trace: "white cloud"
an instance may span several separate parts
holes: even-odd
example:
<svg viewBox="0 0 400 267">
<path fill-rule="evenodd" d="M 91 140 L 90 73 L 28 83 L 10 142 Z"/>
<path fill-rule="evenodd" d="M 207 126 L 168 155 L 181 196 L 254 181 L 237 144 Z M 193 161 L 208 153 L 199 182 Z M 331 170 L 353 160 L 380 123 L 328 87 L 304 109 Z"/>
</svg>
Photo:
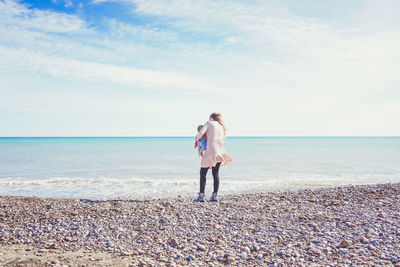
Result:
<svg viewBox="0 0 400 267">
<path fill-rule="evenodd" d="M 377 19 L 386 14 L 393 14 L 392 10 L 399 4 L 394 1 L 385 1 L 381 9 L 373 13 L 371 7 L 376 6 L 377 1 L 368 1 L 358 15 L 362 17 L 364 22 L 355 23 L 343 25 L 350 20 L 340 21 L 330 21 L 306 18 L 290 14 L 284 1 L 254 1 L 250 2 L 230 1 L 156 0 L 121 0 L 120 2 L 133 4 L 131 11 L 143 15 L 161 18 L 161 22 L 171 29 L 175 28 L 178 34 L 195 34 L 201 32 L 207 32 L 211 36 L 205 36 L 206 43 L 190 42 L 178 42 L 171 45 L 190 58 L 190 53 L 194 54 L 198 60 L 210 61 L 222 68 L 218 61 L 235 69 L 234 62 L 238 61 L 245 73 L 248 68 L 253 73 L 264 66 L 273 63 L 275 69 L 279 65 L 286 70 L 288 64 L 295 65 L 302 69 L 304 65 L 311 67 L 310 71 L 314 72 L 325 68 L 325 62 L 343 63 L 371 61 L 372 56 L 375 63 L 384 65 L 387 59 L 395 53 L 396 61 L 398 56 L 395 49 L 400 39 L 400 34 L 398 30 L 391 30 L 391 23 L 400 21 L 394 16 L 377 30 L 369 31 L 371 24 L 366 23 L 368 17 Z M 216 39 L 215 43 L 207 44 L 207 38 Z M 162 32 L 157 34 L 162 38 Z M 282 69 L 277 68 L 277 73 Z"/>
<path fill-rule="evenodd" d="M 0 1 L 0 15 L 2 18 L 2 25 L 15 26 L 26 29 L 31 29 L 44 32 L 67 33 L 80 33 L 89 32 L 85 21 L 76 16 L 58 12 L 35 9 L 30 9 L 17 1 L 11 0 L 6 0 L 4 1 Z"/>
<path fill-rule="evenodd" d="M 67 7 L 73 7 L 74 5 L 72 1 L 73 0 L 65 0 L 64 3 L 65 1 L 64 6 Z"/>
<path fill-rule="evenodd" d="M 164 45 L 168 45 L 169 42 L 173 42 L 178 41 L 178 33 L 161 29 L 154 27 L 146 27 L 138 25 L 129 24 L 119 21 L 115 19 L 107 19 L 106 24 L 108 25 L 110 34 L 117 37 L 121 38 L 125 38 L 132 39 L 150 42 L 154 45 L 158 45 L 160 44 Z"/>
<path fill-rule="evenodd" d="M 129 41 L 125 42 L 110 40 L 109 36 L 105 36 L 88 28 L 85 22 L 76 16 L 49 11 L 30 9 L 16 1 L 8 0 L 0 3 L 0 12 L 6 19 L 0 26 L 0 32 L 3 37 L 0 41 L 0 50 L 2 57 L 1 67 L 3 71 L 39 73 L 56 77 L 68 77 L 72 79 L 80 79 L 96 81 L 104 81 L 136 87 L 144 87 L 158 90 L 167 88 L 174 89 L 180 89 L 190 93 L 196 90 L 208 91 L 212 89 L 219 90 L 216 86 L 194 77 L 195 75 L 184 74 L 174 71 L 153 70 L 144 68 L 131 67 L 132 62 L 141 65 L 152 63 L 149 55 L 155 55 L 155 49 L 141 45 L 138 41 L 146 42 L 148 41 L 155 42 L 157 38 L 161 42 L 166 42 L 175 38 L 174 34 L 157 29 L 129 25 L 113 20 L 109 20 L 111 36 L 117 39 L 122 36 L 129 38 L 134 37 L 137 41 L 133 43 Z M 62 31 L 66 33 L 74 33 L 75 36 L 54 34 Z M 76 39 L 76 34 L 85 33 L 91 33 Z"/>
<path fill-rule="evenodd" d="M 0 68 L 4 71 L 12 71 L 32 73 L 39 73 L 56 77 L 71 77 L 75 79 L 91 80 L 97 82 L 104 81 L 140 87 L 149 87 L 157 89 L 176 88 L 190 91 L 199 90 L 218 90 L 218 88 L 203 83 L 193 78 L 186 76 L 168 72 L 147 70 L 104 64 L 67 59 L 53 56 L 45 55 L 22 49 L 11 49 L 0 46 L 0 56 L 2 60 L 0 64 Z"/>
<path fill-rule="evenodd" d="M 14 30 L 15 26 L 21 24 L 19 16 L 13 14 L 14 28 L 4 28 L 3 32 L 12 31 L 5 38 L 9 43 L 17 43 L 41 54 L 54 54 L 63 58 L 75 59 L 86 62 L 94 62 L 116 65 L 135 65 L 159 71 L 165 69 L 172 73 L 195 77 L 207 84 L 214 83 L 219 87 L 231 88 L 232 93 L 246 88 L 246 92 L 264 93 L 266 88 L 278 88 L 292 93 L 297 90 L 299 94 L 317 90 L 327 91 L 353 89 L 353 94 L 357 94 L 359 90 L 376 86 L 383 81 L 396 82 L 395 70 L 399 62 L 399 55 L 396 51 L 400 41 L 399 31 L 388 31 L 384 28 L 371 32 L 366 31 L 367 24 L 354 23 L 344 27 L 341 22 L 330 23 L 320 20 L 291 15 L 283 1 L 257 1 L 251 2 L 227 1 L 157 0 L 119 0 L 125 4 L 132 3 L 132 13 L 159 18 L 164 24 L 158 25 L 157 18 L 148 26 L 123 23 L 115 19 L 106 20 L 110 30 L 103 35 L 97 32 L 92 39 L 65 39 L 47 34 L 40 35 L 25 28 Z M 33 16 L 54 17 L 59 14 L 35 10 L 29 10 L 16 2 L 7 0 L 8 9 L 20 10 L 7 14 L 29 13 L 28 18 Z M 362 17 L 370 16 L 371 8 L 367 6 L 362 13 Z M 107 1 L 97 0 L 92 3 L 100 4 Z M 82 29 L 87 30 L 86 24 L 82 22 Z M 196 36 L 203 32 L 210 35 Z M 72 15 L 72 21 L 80 19 Z M 29 18 L 23 24 L 28 24 Z"/>
</svg>

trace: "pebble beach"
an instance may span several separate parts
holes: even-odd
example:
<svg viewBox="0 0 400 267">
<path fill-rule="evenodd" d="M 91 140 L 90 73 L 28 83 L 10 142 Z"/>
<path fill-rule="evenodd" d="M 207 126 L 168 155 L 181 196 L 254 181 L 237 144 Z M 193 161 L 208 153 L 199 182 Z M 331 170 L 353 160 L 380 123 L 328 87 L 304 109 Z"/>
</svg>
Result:
<svg viewBox="0 0 400 267">
<path fill-rule="evenodd" d="M 82 199 L 49 199 L 29 197 L 0 196 L 0 266 L 230 266 L 361 266 L 376 265 L 400 267 L 400 183 L 388 184 L 351 186 L 249 194 L 221 195 L 219 202 L 194 203 L 192 198 L 182 197 L 148 200 L 133 200 L 121 199 L 98 201 Z"/>
</svg>

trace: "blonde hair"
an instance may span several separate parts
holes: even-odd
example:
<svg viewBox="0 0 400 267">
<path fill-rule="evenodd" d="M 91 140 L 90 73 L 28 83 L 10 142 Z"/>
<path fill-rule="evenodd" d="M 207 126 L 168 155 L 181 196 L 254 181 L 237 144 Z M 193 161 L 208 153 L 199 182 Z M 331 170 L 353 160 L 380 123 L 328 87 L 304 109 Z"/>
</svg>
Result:
<svg viewBox="0 0 400 267">
<path fill-rule="evenodd" d="M 224 131 L 224 135 L 226 136 L 226 128 L 222 121 L 221 117 L 221 113 L 215 113 L 215 112 L 211 114 L 210 117 L 211 118 L 215 121 L 216 121 L 222 126 Z"/>
</svg>

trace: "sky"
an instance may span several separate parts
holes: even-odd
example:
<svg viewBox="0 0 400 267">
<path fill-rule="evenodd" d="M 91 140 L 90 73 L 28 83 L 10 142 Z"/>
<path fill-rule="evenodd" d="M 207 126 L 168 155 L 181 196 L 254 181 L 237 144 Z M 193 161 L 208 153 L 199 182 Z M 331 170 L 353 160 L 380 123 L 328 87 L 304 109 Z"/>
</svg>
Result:
<svg viewBox="0 0 400 267">
<path fill-rule="evenodd" d="M 233 136 L 400 136 L 400 15 L 400 0 L 265 0 L 261 1 L 189 0 L 37 0 L 0 0 L 0 136 L 194 136 L 198 125 L 205 123 L 212 112 L 220 112 L 227 128 L 227 134 Z"/>
</svg>

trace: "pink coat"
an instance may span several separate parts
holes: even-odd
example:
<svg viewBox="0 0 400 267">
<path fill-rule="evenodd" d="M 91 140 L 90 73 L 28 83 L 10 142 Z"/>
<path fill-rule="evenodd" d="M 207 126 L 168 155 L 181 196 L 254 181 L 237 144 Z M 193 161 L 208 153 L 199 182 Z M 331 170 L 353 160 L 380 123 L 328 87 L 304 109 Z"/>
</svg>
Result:
<svg viewBox="0 0 400 267">
<path fill-rule="evenodd" d="M 206 134 L 207 140 L 207 146 L 201 161 L 201 167 L 206 168 L 215 167 L 218 162 L 221 162 L 221 165 L 225 165 L 230 164 L 232 160 L 231 156 L 226 153 L 225 152 L 223 144 L 225 137 L 224 131 L 222 126 L 216 121 L 207 121 L 203 128 L 199 131 L 196 137 L 196 141 L 202 138 L 203 135 Z"/>
</svg>

